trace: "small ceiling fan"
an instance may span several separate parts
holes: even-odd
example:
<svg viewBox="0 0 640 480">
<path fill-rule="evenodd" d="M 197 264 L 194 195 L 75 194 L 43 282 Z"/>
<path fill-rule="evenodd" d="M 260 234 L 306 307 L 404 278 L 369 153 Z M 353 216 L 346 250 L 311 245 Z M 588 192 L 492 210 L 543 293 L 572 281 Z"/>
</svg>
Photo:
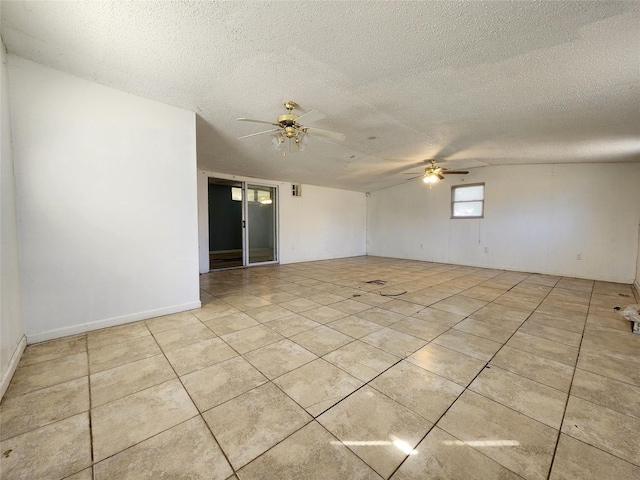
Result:
<svg viewBox="0 0 640 480">
<path fill-rule="evenodd" d="M 424 174 L 420 175 L 416 175 L 413 173 L 404 173 L 407 175 L 415 175 L 412 177 L 407 180 L 411 180 L 422 176 L 425 183 L 428 183 L 430 188 L 432 184 L 444 179 L 444 175 L 451 174 L 468 174 L 468 171 L 459 171 L 449 170 L 445 168 L 439 167 L 436 164 L 436 159 L 430 159 L 430 165 L 425 168 Z"/>
<path fill-rule="evenodd" d="M 276 122 L 265 121 L 246 118 L 238 118 L 237 121 L 243 121 L 267 124 L 276 127 L 272 129 L 251 134 L 239 137 L 241 139 L 264 134 L 272 133 L 272 143 L 277 151 L 283 151 L 283 155 L 286 156 L 286 141 L 288 140 L 289 152 L 293 153 L 292 146 L 296 146 L 296 151 L 303 151 L 305 147 L 307 139 L 307 135 L 322 137 L 332 140 L 341 141 L 345 139 L 345 135 L 338 133 L 307 126 L 310 124 L 326 117 L 325 115 L 315 110 L 312 110 L 299 116 L 291 112 L 299 106 L 294 101 L 287 101 L 283 104 L 288 112 L 277 117 Z"/>
</svg>

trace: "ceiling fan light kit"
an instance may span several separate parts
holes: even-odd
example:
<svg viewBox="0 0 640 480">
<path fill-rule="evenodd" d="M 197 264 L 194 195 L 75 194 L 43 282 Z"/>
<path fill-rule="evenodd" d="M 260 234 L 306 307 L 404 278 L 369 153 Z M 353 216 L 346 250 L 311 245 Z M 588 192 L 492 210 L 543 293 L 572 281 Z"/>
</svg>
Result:
<svg viewBox="0 0 640 480">
<path fill-rule="evenodd" d="M 288 148 L 289 152 L 292 152 L 292 142 L 297 146 L 297 151 L 301 152 L 305 149 L 307 142 L 307 134 L 303 132 L 299 132 L 295 135 L 290 136 L 285 132 L 281 132 L 272 135 L 272 143 L 275 148 L 277 152 L 282 152 L 285 157 L 287 152 L 285 143 L 288 139 L 289 143 Z"/>
<path fill-rule="evenodd" d="M 431 184 L 435 183 L 440 180 L 439 179 L 436 174 L 428 174 L 423 177 L 423 182 L 426 183 Z"/>
<path fill-rule="evenodd" d="M 305 148 L 308 135 L 323 137 L 332 140 L 342 141 L 346 138 L 343 134 L 310 127 L 308 125 L 318 120 L 325 118 L 325 115 L 315 110 L 299 115 L 292 113 L 294 109 L 299 106 L 293 101 L 287 101 L 283 103 L 288 113 L 278 116 L 275 123 L 273 122 L 243 118 L 238 118 L 237 121 L 245 121 L 268 124 L 278 128 L 239 137 L 241 139 L 268 133 L 272 134 L 272 143 L 277 151 L 282 151 L 284 156 L 288 153 L 302 152 Z M 292 149 L 295 144 L 296 150 Z"/>
<path fill-rule="evenodd" d="M 436 159 L 429 159 L 430 165 L 425 168 L 424 174 L 415 176 L 407 180 L 411 180 L 419 177 L 423 177 L 423 182 L 429 185 L 430 190 L 432 185 L 445 178 L 444 175 L 451 174 L 458 174 L 462 175 L 470 173 L 467 171 L 455 171 L 440 167 L 436 165 Z M 416 174 L 410 173 L 406 173 L 410 175 L 414 175 Z"/>
</svg>

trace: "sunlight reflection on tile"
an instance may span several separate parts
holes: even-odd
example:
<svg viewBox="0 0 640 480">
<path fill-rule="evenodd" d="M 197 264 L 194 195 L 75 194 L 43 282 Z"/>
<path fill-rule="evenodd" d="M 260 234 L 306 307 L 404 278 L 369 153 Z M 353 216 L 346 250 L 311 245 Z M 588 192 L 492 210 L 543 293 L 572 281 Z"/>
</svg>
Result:
<svg viewBox="0 0 640 480">
<path fill-rule="evenodd" d="M 384 446 L 393 445 L 406 455 L 414 455 L 418 453 L 418 451 L 412 448 L 407 442 L 400 439 L 392 435 L 389 437 L 393 440 L 346 440 L 341 442 L 335 441 L 330 442 L 330 444 L 335 445 L 343 444 L 349 446 Z"/>
<path fill-rule="evenodd" d="M 471 441 L 464 441 L 456 440 L 454 441 L 443 441 L 443 445 L 466 445 L 474 447 L 478 447 L 513 446 L 519 446 L 520 442 L 513 440 L 493 440 Z"/>
</svg>

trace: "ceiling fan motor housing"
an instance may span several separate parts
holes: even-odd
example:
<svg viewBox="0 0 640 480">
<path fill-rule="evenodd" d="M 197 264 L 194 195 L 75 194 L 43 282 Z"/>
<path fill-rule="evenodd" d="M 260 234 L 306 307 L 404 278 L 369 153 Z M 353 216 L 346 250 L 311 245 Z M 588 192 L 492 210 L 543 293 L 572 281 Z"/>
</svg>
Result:
<svg viewBox="0 0 640 480">
<path fill-rule="evenodd" d="M 289 113 L 278 116 L 277 119 L 278 124 L 284 129 L 284 135 L 289 138 L 297 138 L 298 130 L 301 130 L 295 121 L 299 116 L 291 113 L 291 108 L 296 105 L 291 102 L 286 102 L 285 105 L 289 111 Z"/>
<path fill-rule="evenodd" d="M 287 137 L 290 138 L 296 137 L 298 133 L 297 129 L 293 126 L 288 126 L 284 127 L 285 132 L 284 132 Z"/>
<path fill-rule="evenodd" d="M 295 121 L 298 117 L 298 115 L 287 113 L 289 114 L 284 114 L 277 117 L 277 122 L 285 131 L 286 136 L 290 138 L 296 135 L 296 131 L 297 125 Z"/>
</svg>

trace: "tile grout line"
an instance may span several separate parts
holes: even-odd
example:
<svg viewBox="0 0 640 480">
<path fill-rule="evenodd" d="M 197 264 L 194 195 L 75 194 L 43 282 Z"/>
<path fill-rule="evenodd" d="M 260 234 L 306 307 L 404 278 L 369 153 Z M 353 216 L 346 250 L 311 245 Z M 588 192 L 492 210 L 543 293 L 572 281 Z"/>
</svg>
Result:
<svg viewBox="0 0 640 480">
<path fill-rule="evenodd" d="M 427 341 L 427 343 L 421 347 L 412 352 L 411 352 L 403 357 L 399 358 L 399 360 L 382 371 L 378 373 L 378 374 L 368 381 L 363 383 L 363 385 L 362 385 L 352 392 L 344 397 L 334 404 L 323 411 L 314 418 L 317 422 L 317 418 L 327 411 L 344 401 L 352 395 L 363 388 L 363 387 L 371 385 L 370 384 L 370 383 L 380 376 L 387 372 L 387 371 L 406 359 L 407 358 L 414 353 L 430 343 L 431 343 L 431 341 Z M 396 401 L 382 392 L 379 393 L 386 397 L 392 399 L 390 400 Z M 336 366 L 336 367 L 345 372 L 349 374 L 349 372 L 347 372 L 343 369 L 338 366 Z M 349 449 L 351 451 L 359 458 L 360 458 L 353 450 Z M 398 403 L 405 408 L 409 408 L 401 404 L 402 403 L 396 402 Z M 365 464 L 371 468 L 363 459 L 361 459 Z M 388 327 L 381 327 L 384 328 L 389 328 L 392 326 L 390 325 L 386 326 Z M 425 306 L 424 308 L 419 311 L 421 311 L 428 307 L 429 306 Z M 326 429 L 320 422 L 318 422 L 322 427 Z M 406 318 L 411 317 L 405 315 L 404 317 Z M 445 298 L 448 298 L 456 294 L 453 294 L 448 297 Z M 358 341 L 361 339 L 356 339 L 353 341 Z M 350 448 L 349 447 L 343 444 L 346 448 Z M 451 327 L 446 330 L 447 331 L 453 327 Z M 412 411 L 414 410 L 408 409 L 414 413 L 416 413 Z M 434 425 L 435 427 L 435 422 L 432 426 L 432 429 Z M 431 427 L 427 433 L 427 435 L 429 431 L 431 431 Z M 378 347 L 372 346 L 376 349 Z M 380 308 L 378 307 L 371 307 L 374 308 Z M 398 323 L 397 321 L 393 324 Z M 396 469 L 399 468 L 399 465 Z M 395 473 L 395 471 L 391 474 Z M 378 391 L 377 388 L 376 391 Z M 422 441 L 422 440 L 423 439 L 419 440 Z M 430 287 L 425 287 L 428 288 Z M 366 309 L 369 310 L 371 309 Z M 354 342 L 349 342 L 352 343 Z M 323 357 L 318 357 L 321 358 Z M 375 387 L 370 387 L 373 388 Z"/>
<path fill-rule="evenodd" d="M 190 420 L 196 417 L 200 417 L 200 420 L 204 423 L 211 434 L 219 449 L 234 475 L 236 472 L 227 455 L 224 451 L 218 440 L 203 416 L 203 412 L 201 412 L 181 378 L 176 371 L 173 365 L 167 357 L 165 352 L 161 345 L 157 341 L 154 336 L 154 340 L 158 346 L 168 364 L 169 364 L 185 392 L 189 398 L 192 404 L 198 413 L 197 415 L 166 429 L 162 432 L 158 432 L 155 436 Z M 137 443 L 139 444 L 149 439 L 145 439 Z M 198 319 L 203 325 L 204 323 Z M 206 324 L 205 327 L 209 328 Z M 149 332 L 153 335 L 153 333 Z"/>
<path fill-rule="evenodd" d="M 640 463 L 635 463 L 616 454 L 605 450 L 595 445 L 590 444 L 581 439 L 575 437 L 567 433 L 564 434 L 576 441 L 584 444 L 592 448 L 594 448 L 606 454 L 616 458 L 628 464 L 633 465 L 640 468 Z M 575 397 L 580 399 L 585 402 L 595 406 L 612 412 L 624 416 L 628 416 L 632 418 L 637 418 L 637 417 L 619 412 L 608 407 L 597 404 L 587 399 L 574 395 Z"/>
<path fill-rule="evenodd" d="M 94 472 L 95 458 L 93 436 L 92 396 L 91 383 L 91 370 L 89 352 L 89 340 L 87 334 L 85 340 L 85 345 L 87 357 L 87 376 L 89 403 L 88 417 L 89 423 L 89 430 L 90 452 L 91 466 L 90 464 L 91 472 L 91 477 L 94 478 L 95 474 Z"/>
<path fill-rule="evenodd" d="M 624 385 L 636 388 L 640 388 L 640 385 L 635 384 L 616 378 L 605 375 L 603 373 L 593 372 L 584 368 L 580 367 L 576 367 L 576 370 L 580 370 L 587 373 L 605 378 L 606 379 L 618 382 Z M 584 400 L 588 401 L 590 400 L 577 396 L 579 395 L 573 395 Z M 603 408 L 608 408 L 607 406 Z M 628 416 L 633 416 L 632 414 Z M 635 417 L 639 419 L 640 417 Z M 620 413 L 622 412 L 617 412 Z M 628 414 L 623 414 L 626 415 Z"/>
<path fill-rule="evenodd" d="M 298 367 L 280 376 L 273 379 L 268 379 L 268 382 L 275 386 L 277 388 L 290 399 L 295 403 L 301 407 L 305 412 L 311 416 L 312 420 L 304 425 L 294 432 L 293 432 L 277 443 L 266 450 L 257 457 L 253 459 L 248 463 L 250 463 L 254 461 L 258 458 L 265 454 L 272 449 L 277 445 L 281 443 L 294 434 L 306 426 L 310 423 L 315 421 L 317 423 L 325 430 L 331 434 L 335 438 L 343 444 L 343 446 L 353 453 L 357 457 L 369 468 L 374 471 L 369 465 L 347 446 L 342 443 L 335 435 L 327 430 L 317 419 L 319 417 L 327 411 L 334 407 L 348 398 L 364 387 L 370 384 L 374 380 L 391 368 L 406 359 L 410 355 L 408 355 L 403 358 L 398 358 L 398 360 L 387 368 L 380 372 L 375 376 L 367 382 L 363 382 L 363 384 L 356 389 L 327 408 L 315 416 L 310 414 L 307 410 L 294 399 L 281 389 L 273 380 L 277 379 L 304 366 L 311 362 L 316 360 L 321 359 L 344 372 L 353 377 L 354 376 L 340 367 L 329 362 L 325 358 L 324 360 L 324 356 L 317 356 L 317 358 Z M 349 344 L 353 343 L 361 340 L 356 338 L 352 337 L 353 339 Z M 375 306 L 370 306 L 372 307 L 363 311 L 363 312 L 375 308 L 380 308 Z M 333 350 L 324 354 L 326 355 L 338 349 L 333 349 Z M 384 352 L 384 351 L 372 345 L 372 347 Z M 234 399 L 230 399 L 222 403 L 226 403 Z M 380 392 L 380 393 L 388 398 L 384 393 Z M 358 378 L 354 377 L 355 378 L 360 381 L 363 381 Z M 424 347 L 424 346 L 417 349 L 416 351 Z M 337 348 L 339 349 L 346 345 L 342 346 Z M 410 353 L 411 356 L 415 351 Z M 320 324 L 325 326 L 328 324 Z M 239 395 L 233 398 L 237 398 Z M 380 328 L 385 328 L 384 326 Z M 427 342 L 427 344 L 429 343 L 431 342 Z M 411 411 L 413 410 L 408 409 Z M 215 408 L 217 407 L 212 407 Z M 406 408 L 408 407 L 403 407 Z"/>
<path fill-rule="evenodd" d="M 589 305 L 587 312 L 578 350 L 572 375 L 567 394 L 567 399 L 565 403 L 562 419 L 554 448 L 552 459 L 547 476 L 547 480 L 549 480 L 556 460 L 556 456 L 562 432 L 562 428 L 564 424 L 569 401 L 571 396 L 571 392 L 582 348 L 582 344 L 584 339 L 584 335 L 586 330 L 588 314 L 591 307 L 591 300 L 593 297 L 593 291 L 595 287 L 595 281 L 591 290 Z"/>
<path fill-rule="evenodd" d="M 434 422 L 432 427 L 419 441 L 416 446 L 420 444 L 426 438 L 433 428 L 437 426 L 439 422 L 453 406 L 453 405 L 457 403 L 461 396 L 468 390 L 474 393 L 477 393 L 469 389 L 469 387 L 475 380 L 484 370 L 488 366 L 491 361 L 497 354 L 515 334 L 519 330 L 516 330 L 503 344 L 491 357 L 490 359 L 485 362 L 485 366 L 478 371 L 478 372 L 469 382 L 464 388 L 464 389 L 442 414 L 435 423 Z M 504 468 L 512 472 L 512 470 L 508 468 L 503 465 L 485 454 L 481 450 L 471 447 L 474 451 L 478 452 L 487 458 L 503 467 Z M 408 459 L 410 455 L 407 455 L 404 460 L 400 463 L 392 473 L 390 477 L 394 475 Z M 452 329 L 459 323 L 465 320 L 468 316 L 462 319 L 454 325 L 441 334 L 442 335 L 448 331 Z M 526 280 L 530 275 L 519 282 L 508 290 L 509 291 L 518 285 Z M 501 402 L 495 402 L 505 407 L 520 414 L 522 412 L 518 412 L 505 405 L 499 403 Z M 527 318 L 521 322 L 520 326 L 533 314 L 534 310 Z M 447 433 L 455 438 L 458 438 L 453 435 L 440 427 L 438 427 Z M 439 337 L 440 335 L 432 340 L 432 341 Z M 492 302 L 488 302 L 487 304 L 494 303 Z M 489 399 L 494 402 L 496 401 L 492 399 Z M 469 315 L 471 315 L 476 312 L 474 312 Z M 451 349 L 450 350 L 454 351 L 456 350 Z M 526 416 L 530 419 L 531 417 Z M 461 353 L 460 351 L 456 353 Z M 514 472 L 514 474 L 519 475 Z M 533 419 L 536 421 L 538 420 Z M 483 308 L 485 307 L 480 307 Z M 477 337 L 480 338 L 482 337 Z"/>
<path fill-rule="evenodd" d="M 160 354 L 156 354 L 158 355 L 162 354 L 165 359 L 172 369 L 177 379 L 189 397 L 190 400 L 196 409 L 198 414 L 163 430 L 154 434 L 147 438 L 146 438 L 115 453 L 106 457 L 98 462 L 99 463 L 105 460 L 121 453 L 163 433 L 179 425 L 181 425 L 193 419 L 193 418 L 200 417 L 207 427 L 208 430 L 211 431 L 207 423 L 202 416 L 202 412 L 199 410 L 189 392 L 186 388 L 180 377 L 175 370 L 175 369 L 167 357 L 165 352 L 161 345 L 157 341 L 154 334 L 149 330 L 150 335 L 160 350 Z M 121 399 L 133 394 L 141 392 L 157 386 L 174 380 L 175 379 L 170 379 L 147 387 L 139 390 L 123 397 L 118 398 L 111 401 L 112 402 L 107 402 L 107 404 Z M 211 433 L 217 444 L 231 468 L 235 475 L 235 471 L 231 465 L 225 453 L 212 431 Z M 93 459 L 93 444 L 91 445 L 92 451 L 92 461 Z M 146 321 L 142 321 L 147 329 Z M 92 471 L 95 463 L 92 462 Z M 201 323 L 205 323 L 198 319 Z M 214 333 L 218 339 L 217 334 Z M 162 333 L 161 331 L 157 333 Z M 202 368 L 207 368 L 206 366 Z M 192 371 L 188 373 L 193 373 Z M 209 327 L 205 325 L 207 328 Z M 228 347 L 232 348 L 231 346 Z M 91 396 L 90 399 L 91 402 Z"/>
<path fill-rule="evenodd" d="M 89 427 L 91 427 L 91 420 L 90 412 L 91 408 L 90 385 L 89 368 L 87 368 L 87 375 L 76 377 L 57 383 L 39 388 L 11 397 L 2 397 L 2 403 L 10 399 L 15 399 L 50 388 L 87 377 L 87 381 L 89 393 L 89 409 L 87 411 L 89 419 Z M 79 415 L 85 411 L 83 411 L 59 418 L 54 421 L 34 427 L 6 438 L 2 440 L 3 442 L 25 434 L 33 432 L 41 428 L 47 427 L 68 419 L 74 416 Z M 93 460 L 93 450 L 91 434 L 91 428 L 90 429 L 91 453 L 92 462 Z M 85 344 L 85 353 L 87 353 L 87 364 L 88 362 L 88 349 Z M 56 360 L 58 358 L 63 358 L 66 356 L 62 356 L 48 361 Z M 81 352 L 70 355 L 77 355 L 83 353 Z M 33 364 L 33 365 L 47 362 L 46 361 Z M 71 336 L 79 336 L 77 333 Z M 86 334 L 82 334 L 80 336 L 86 336 Z M 77 471 L 72 474 L 78 473 Z"/>
<path fill-rule="evenodd" d="M 271 379 L 258 370 L 262 376 L 263 375 L 266 379 L 266 382 L 245 392 L 243 392 L 233 397 L 228 399 L 223 402 L 208 409 L 204 411 L 200 411 L 200 410 L 195 404 L 191 395 L 174 368 L 174 372 L 181 383 L 184 389 L 189 396 L 197 411 L 203 422 L 204 422 L 217 444 L 230 467 L 234 475 L 238 476 L 238 471 L 242 468 L 265 454 L 272 449 L 277 445 L 281 443 L 294 434 L 306 426 L 310 423 L 315 422 L 321 425 L 317 420 L 317 416 L 321 415 L 324 411 L 319 414 L 320 415 L 315 416 L 311 415 L 307 410 L 294 399 L 285 392 L 276 384 L 272 381 L 290 372 L 288 372 L 273 379 Z M 266 384 L 271 384 L 285 395 L 303 410 L 312 418 L 299 428 L 289 434 L 281 440 L 275 444 L 270 447 L 259 455 L 246 464 L 241 467 L 237 470 L 230 461 L 227 455 L 222 446 L 216 437 L 210 426 L 206 421 L 203 416 L 204 413 L 234 400 Z M 207 325 L 202 321 L 197 319 L 213 332 L 216 337 L 219 338 L 233 350 L 237 355 L 250 364 L 254 368 L 258 369 L 239 352 L 218 335 Z M 166 359 L 169 363 L 173 370 L 173 366 L 169 360 L 161 346 L 158 343 L 158 345 Z M 317 357 L 313 360 L 295 368 L 293 371 L 318 359 L 323 358 L 319 356 L 315 356 Z M 198 371 L 223 362 L 218 362 L 216 363 L 193 371 Z M 327 408 L 327 410 L 335 406 L 338 402 Z M 244 353 L 248 353 L 263 347 L 258 347 L 258 348 Z M 238 331 L 246 330 L 247 329 L 242 329 Z M 261 322 L 260 325 L 264 325 Z M 268 344 L 267 347 L 272 344 Z M 188 374 L 193 373 L 192 371 Z M 284 338 L 288 340 L 285 336 Z M 270 330 L 274 331 L 273 329 Z"/>
<path fill-rule="evenodd" d="M 377 474 L 374 469 L 354 452 L 337 437 L 325 427 L 322 423 L 318 421 L 318 418 L 332 408 L 341 403 L 348 398 L 367 385 L 376 378 L 384 373 L 389 369 L 401 362 L 404 358 L 399 358 L 397 362 L 381 372 L 369 381 L 364 383 L 353 391 L 316 415 L 309 413 L 306 408 L 299 404 L 296 400 L 291 397 L 278 385 L 272 381 L 281 377 L 302 367 L 303 365 L 280 376 L 268 381 L 277 388 L 310 416 L 311 420 L 275 444 L 270 447 L 259 455 L 246 464 L 241 468 L 251 463 L 265 454 L 309 424 L 315 422 L 317 424 L 331 435 L 359 459 L 369 468 Z M 320 357 L 319 357 L 311 361 L 321 359 L 344 372 L 353 377 L 349 372 L 347 372 L 338 366 L 334 365 Z M 354 376 L 357 380 L 362 381 L 358 378 Z M 358 342 L 358 339 L 353 340 Z M 308 362 L 306 365 L 312 362 Z"/>
</svg>

